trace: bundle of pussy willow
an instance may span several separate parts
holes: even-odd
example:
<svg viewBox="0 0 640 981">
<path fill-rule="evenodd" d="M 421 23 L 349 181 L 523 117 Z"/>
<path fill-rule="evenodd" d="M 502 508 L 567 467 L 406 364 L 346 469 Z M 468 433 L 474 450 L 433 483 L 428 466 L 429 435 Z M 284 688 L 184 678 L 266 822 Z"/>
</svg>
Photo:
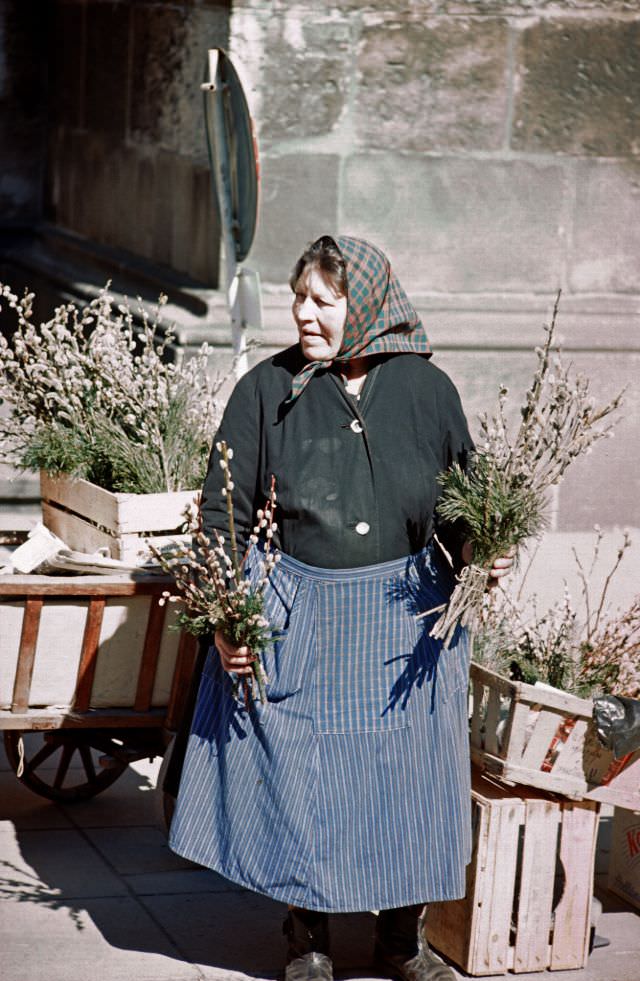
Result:
<svg viewBox="0 0 640 981">
<path fill-rule="evenodd" d="M 444 521 L 462 522 L 472 547 L 472 561 L 462 571 L 448 603 L 431 629 L 431 635 L 449 646 L 459 625 L 473 630 L 479 623 L 489 572 L 496 558 L 515 551 L 530 537 L 540 534 L 545 526 L 549 490 L 561 480 L 571 462 L 588 451 L 597 440 L 612 434 L 613 424 L 609 418 L 621 405 L 622 391 L 605 405 L 597 406 L 589 393 L 589 379 L 579 374 L 572 377 L 571 366 L 565 367 L 553 343 L 560 295 L 558 292 L 550 325 L 544 327 L 545 343 L 536 349 L 537 367 L 520 413 L 520 423 L 514 437 L 510 435 L 506 417 L 507 388 L 501 386 L 496 414 L 480 416 L 481 439 L 465 471 L 456 462 L 439 477 L 443 492 L 436 509 Z"/>
<path fill-rule="evenodd" d="M 249 538 L 249 547 L 243 556 L 239 553 L 233 511 L 233 483 L 230 464 L 234 451 L 223 441 L 217 444 L 224 481 L 222 492 L 226 502 L 228 525 L 228 539 L 215 529 L 212 540 L 203 532 L 200 512 L 187 511 L 185 530 L 190 535 L 191 543 L 176 542 L 166 550 L 150 549 L 160 566 L 175 579 L 178 594 L 165 593 L 162 598 L 169 602 L 183 601 L 184 607 L 176 618 L 179 625 L 197 636 L 213 636 L 218 629 L 236 646 L 247 646 L 254 656 L 251 675 L 243 676 L 238 683 L 242 688 L 246 704 L 254 697 L 254 683 L 260 702 L 266 701 L 265 686 L 267 680 L 259 654 L 274 641 L 274 631 L 264 615 L 264 590 L 279 555 L 272 547 L 273 536 L 277 528 L 274 518 L 276 502 L 275 481 L 272 477 L 269 500 L 257 513 L 256 524 Z M 259 557 L 259 574 L 256 581 L 250 581 L 244 574 L 245 561 L 250 547 L 263 542 Z"/>
</svg>

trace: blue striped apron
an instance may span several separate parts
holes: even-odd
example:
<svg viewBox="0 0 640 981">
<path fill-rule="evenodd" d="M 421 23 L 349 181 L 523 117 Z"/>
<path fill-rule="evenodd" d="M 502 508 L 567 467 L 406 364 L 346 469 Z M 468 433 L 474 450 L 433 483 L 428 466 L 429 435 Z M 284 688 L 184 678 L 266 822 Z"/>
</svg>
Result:
<svg viewBox="0 0 640 981">
<path fill-rule="evenodd" d="M 433 615 L 417 621 L 415 614 L 443 603 L 451 587 L 429 547 L 417 555 L 364 568 L 320 570 L 284 555 L 272 573 L 266 596 L 266 614 L 280 635 L 272 650 L 264 652 L 269 702 L 246 709 L 234 695 L 230 677 L 223 671 L 215 648 L 210 651 L 203 673 L 170 836 L 171 849 L 237 883 L 281 901 L 314 910 L 353 912 L 463 897 L 466 865 L 471 855 L 470 782 L 467 715 L 468 639 L 462 630 L 449 650 L 429 637 Z M 259 554 L 255 550 L 245 563 L 250 579 L 257 575 Z"/>
</svg>

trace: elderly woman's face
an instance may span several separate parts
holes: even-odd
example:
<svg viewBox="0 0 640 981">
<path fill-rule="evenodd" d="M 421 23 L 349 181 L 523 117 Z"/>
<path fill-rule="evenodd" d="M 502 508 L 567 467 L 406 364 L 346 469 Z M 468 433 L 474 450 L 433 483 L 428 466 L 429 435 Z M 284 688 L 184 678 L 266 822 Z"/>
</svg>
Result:
<svg viewBox="0 0 640 981">
<path fill-rule="evenodd" d="M 339 351 L 343 338 L 347 309 L 347 297 L 343 294 L 337 293 L 330 280 L 316 267 L 310 265 L 304 269 L 296 284 L 292 312 L 299 334 L 300 342 L 304 356 L 310 361 L 321 361 L 333 359 Z"/>
</svg>

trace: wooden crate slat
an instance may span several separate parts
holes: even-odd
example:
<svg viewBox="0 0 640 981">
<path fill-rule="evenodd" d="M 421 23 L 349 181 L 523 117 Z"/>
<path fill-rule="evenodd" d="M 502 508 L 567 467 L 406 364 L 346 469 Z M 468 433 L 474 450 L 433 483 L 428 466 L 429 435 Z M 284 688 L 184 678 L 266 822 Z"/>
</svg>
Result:
<svg viewBox="0 0 640 981">
<path fill-rule="evenodd" d="M 26 710 L 28 706 L 39 629 L 43 598 L 34 596 L 26 601 L 13 694 L 12 705 L 12 711 L 16 713 Z"/>
<path fill-rule="evenodd" d="M 549 772 L 513 764 L 499 757 L 495 757 L 482 751 L 472 749 L 471 754 L 473 762 L 492 775 L 507 783 L 525 785 L 560 794 L 571 799 L 585 799 L 640 811 L 640 751 L 633 755 L 630 762 L 605 785 L 591 786 L 584 778 L 582 773 L 556 773 L 554 768 Z"/>
<path fill-rule="evenodd" d="M 75 512 L 92 516 L 94 523 L 109 528 L 114 528 L 116 524 L 118 503 L 116 495 L 94 484 L 83 479 L 72 479 L 65 477 L 52 477 L 45 472 L 41 471 L 40 476 L 40 488 L 43 501 L 71 508 Z M 69 504 L 70 500 L 74 501 L 73 506 Z"/>
<path fill-rule="evenodd" d="M 119 533 L 165 532 L 180 528 L 184 521 L 184 513 L 186 508 L 194 505 L 197 491 L 178 491 L 169 493 L 119 495 L 118 524 L 115 530 Z"/>
<path fill-rule="evenodd" d="M 531 972 L 544 970 L 549 965 L 549 943 L 555 870 L 558 823 L 560 816 L 560 804 L 545 800 L 527 800 L 525 807 L 525 824 L 519 896 L 518 915 L 513 969 L 515 973 Z"/>
<path fill-rule="evenodd" d="M 520 683 L 513 682 L 496 673 L 472 661 L 470 668 L 470 675 L 473 680 L 476 680 L 488 687 L 495 687 L 503 696 L 511 698 L 518 695 Z"/>
<path fill-rule="evenodd" d="M 593 713 L 593 706 L 592 701 L 545 686 L 538 686 L 520 682 L 513 682 L 479 665 L 472 663 L 470 670 L 471 677 L 480 679 L 487 685 L 496 689 L 503 695 L 516 698 L 533 706 L 542 702 L 548 707 L 576 717 L 590 718 Z"/>
<path fill-rule="evenodd" d="M 485 730 L 484 741 L 486 751 L 493 754 L 498 754 L 498 725 L 500 721 L 501 709 L 501 696 L 497 689 L 489 689 L 489 695 L 485 720 Z"/>
<path fill-rule="evenodd" d="M 583 753 L 585 736 L 588 724 L 585 719 L 577 719 L 566 741 L 557 745 L 558 754 L 552 766 L 552 772 L 557 775 L 566 773 L 571 775 L 578 774 L 581 778 L 583 770 Z"/>
<path fill-rule="evenodd" d="M 506 805 L 492 808 L 486 865 L 482 870 L 483 874 L 484 890 L 479 889 L 474 897 L 478 912 L 474 950 L 474 963 L 482 965 L 483 973 L 490 974 L 503 973 L 511 967 L 510 946 L 510 936 L 515 884 L 519 832 L 524 819 L 525 808 L 521 800 L 513 799 Z"/>
<path fill-rule="evenodd" d="M 519 697 L 521 701 L 525 702 L 532 706 L 543 705 L 548 708 L 573 717 L 591 718 L 593 714 L 593 705 L 591 701 L 544 685 L 536 686 L 523 683 L 518 683 L 520 687 Z"/>
<path fill-rule="evenodd" d="M 483 744 L 482 731 L 484 719 L 484 710 L 483 701 L 486 688 L 481 679 L 472 675 L 471 677 L 472 693 L 472 712 L 470 734 L 471 744 L 481 749 L 483 748 Z"/>
<path fill-rule="evenodd" d="M 166 613 L 166 604 L 160 605 L 159 597 L 151 601 L 142 655 L 141 659 L 134 705 L 135 711 L 147 711 L 151 705 L 153 689 L 160 651 L 160 647 Z"/>
<path fill-rule="evenodd" d="M 535 719 L 532 731 L 520 760 L 515 762 L 528 769 L 540 770 L 544 761 L 552 741 L 563 719 L 557 712 L 541 710 L 530 718 Z"/>
<path fill-rule="evenodd" d="M 565 888 L 562 897 L 555 910 L 550 969 L 555 970 L 581 968 L 587 959 L 590 927 L 591 900 L 593 888 L 593 872 L 596 846 L 598 806 L 590 803 L 563 803 L 562 808 L 562 819 L 559 857 L 566 874 Z M 585 874 L 585 870 L 591 870 L 591 875 Z"/>
<path fill-rule="evenodd" d="M 110 549 L 114 540 L 113 536 L 97 527 L 92 523 L 81 517 L 63 510 L 54 503 L 43 500 L 42 504 L 43 524 L 66 543 L 68 547 L 74 550 L 91 553 L 105 547 Z"/>
<path fill-rule="evenodd" d="M 124 534 L 115 539 L 112 548 L 112 556 L 131 565 L 137 564 L 150 558 L 149 544 L 160 550 L 177 542 L 185 543 L 189 537 L 176 533 L 171 534 L 142 536 L 133 534 Z"/>
<path fill-rule="evenodd" d="M 571 776 L 564 774 L 557 775 L 552 772 L 515 765 L 501 758 L 493 757 L 484 753 L 482 759 L 478 761 L 485 770 L 501 780 L 516 784 L 520 784 L 562 794 L 570 798 L 584 798 L 589 788 L 583 777 L 579 775 Z"/>
<path fill-rule="evenodd" d="M 504 758 L 508 755 L 510 759 L 520 761 L 524 752 L 527 733 L 526 726 L 530 711 L 529 706 L 513 698 L 507 724 L 504 730 L 501 751 L 498 755 Z"/>
<path fill-rule="evenodd" d="M 74 711 L 85 712 L 89 709 L 98 656 L 101 629 L 105 605 L 105 598 L 92 597 L 89 602 L 80 658 L 74 702 Z"/>
<path fill-rule="evenodd" d="M 44 501 L 62 507 L 117 536 L 128 533 L 164 532 L 179 528 L 183 522 L 185 508 L 193 504 L 197 491 L 145 494 L 113 493 L 81 479 L 75 480 L 63 477 L 53 478 L 41 473 L 41 495 Z"/>
</svg>

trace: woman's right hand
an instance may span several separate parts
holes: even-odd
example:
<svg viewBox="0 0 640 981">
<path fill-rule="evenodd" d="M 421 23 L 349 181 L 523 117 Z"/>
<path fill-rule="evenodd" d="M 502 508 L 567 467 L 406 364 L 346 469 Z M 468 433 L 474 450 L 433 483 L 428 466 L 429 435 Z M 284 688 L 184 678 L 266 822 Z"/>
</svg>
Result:
<svg viewBox="0 0 640 981">
<path fill-rule="evenodd" d="M 251 652 L 247 646 L 236 646 L 226 638 L 222 631 L 216 630 L 214 639 L 216 647 L 219 653 L 220 659 L 224 670 L 228 672 L 232 672 L 238 675 L 248 675 L 252 673 L 252 664 L 255 660 L 255 656 Z"/>
</svg>

